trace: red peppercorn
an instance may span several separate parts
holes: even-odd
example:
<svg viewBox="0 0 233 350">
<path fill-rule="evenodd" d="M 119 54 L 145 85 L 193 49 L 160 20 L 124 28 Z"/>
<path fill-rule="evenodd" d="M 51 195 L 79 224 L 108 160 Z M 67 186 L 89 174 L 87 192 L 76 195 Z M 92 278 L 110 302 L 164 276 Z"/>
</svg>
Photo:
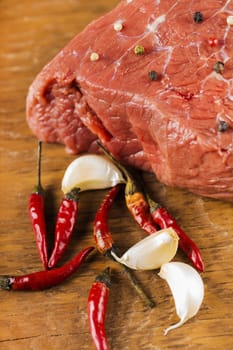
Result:
<svg viewBox="0 0 233 350">
<path fill-rule="evenodd" d="M 212 47 L 217 46 L 219 44 L 219 40 L 218 39 L 214 37 L 210 37 L 208 40 L 208 44 Z"/>
</svg>

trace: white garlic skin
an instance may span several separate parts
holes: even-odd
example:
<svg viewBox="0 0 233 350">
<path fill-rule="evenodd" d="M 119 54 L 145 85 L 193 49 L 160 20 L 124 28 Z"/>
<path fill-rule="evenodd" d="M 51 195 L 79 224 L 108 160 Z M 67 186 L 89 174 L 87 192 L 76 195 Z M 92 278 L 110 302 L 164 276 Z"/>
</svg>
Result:
<svg viewBox="0 0 233 350">
<path fill-rule="evenodd" d="M 203 301 L 204 295 L 204 285 L 202 279 L 200 275 L 194 268 L 187 264 L 180 262 L 168 262 L 170 263 L 163 264 L 160 269 L 159 276 L 165 280 L 168 284 L 171 290 L 174 300 L 177 314 L 180 320 L 177 324 L 172 325 L 165 330 L 165 335 L 171 330 L 179 327 L 183 324 L 189 319 L 197 314 Z"/>
<path fill-rule="evenodd" d="M 137 243 L 130 248 L 125 252 L 121 258 L 117 257 L 114 253 L 112 253 L 113 257 L 119 262 L 123 264 L 132 269 L 139 270 L 151 270 L 156 269 L 166 262 L 170 261 L 175 255 L 177 251 L 178 247 L 178 241 L 179 239 L 175 231 L 171 228 L 167 228 L 156 232 L 148 236 Z"/>
</svg>

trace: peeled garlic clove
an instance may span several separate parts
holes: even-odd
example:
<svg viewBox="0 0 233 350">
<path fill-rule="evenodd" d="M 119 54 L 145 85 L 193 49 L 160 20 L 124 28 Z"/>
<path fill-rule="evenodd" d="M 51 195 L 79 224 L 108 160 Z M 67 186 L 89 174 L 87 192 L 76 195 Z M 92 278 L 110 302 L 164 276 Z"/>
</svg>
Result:
<svg viewBox="0 0 233 350">
<path fill-rule="evenodd" d="M 169 327 L 165 331 L 165 335 L 171 330 L 180 326 L 186 322 L 187 320 L 196 315 L 202 303 L 204 296 L 204 285 L 201 277 L 195 269 L 189 265 L 181 262 L 170 262 L 162 265 L 159 274 L 161 278 L 165 279 L 169 286 L 173 295 L 174 300 L 177 314 L 180 319 L 179 322 Z"/>
<path fill-rule="evenodd" d="M 62 191 L 66 194 L 74 188 L 80 188 L 80 191 L 93 190 L 98 189 L 102 189 L 112 187 L 120 183 L 126 183 L 121 172 L 109 159 L 102 155 L 86 154 L 80 156 L 70 163 L 66 170 L 62 180 Z"/>
<path fill-rule="evenodd" d="M 119 262 L 123 264 L 132 269 L 143 270 L 150 270 L 158 268 L 163 264 L 171 260 L 175 256 L 178 246 L 178 241 L 179 239 L 175 231 L 171 228 L 167 228 L 156 232 L 148 236 L 137 243 L 124 253 L 120 259 L 114 252 L 111 252 L 114 258 Z"/>
</svg>

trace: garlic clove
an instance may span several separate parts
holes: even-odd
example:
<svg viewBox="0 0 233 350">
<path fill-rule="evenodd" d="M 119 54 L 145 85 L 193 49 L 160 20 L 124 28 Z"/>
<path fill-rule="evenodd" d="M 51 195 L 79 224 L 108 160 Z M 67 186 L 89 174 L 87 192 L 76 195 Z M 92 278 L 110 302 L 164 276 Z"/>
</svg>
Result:
<svg viewBox="0 0 233 350">
<path fill-rule="evenodd" d="M 62 191 L 66 194 L 74 188 L 80 188 L 80 191 L 92 190 L 109 188 L 114 186 L 120 183 L 126 183 L 121 172 L 108 158 L 102 155 L 85 154 L 80 156 L 70 163 L 66 170 L 62 180 Z"/>
<path fill-rule="evenodd" d="M 173 295 L 174 300 L 177 314 L 180 320 L 177 324 L 172 325 L 165 330 L 165 335 L 171 330 L 179 327 L 185 323 L 189 319 L 197 314 L 202 303 L 204 296 L 204 285 L 201 277 L 195 269 L 189 265 L 181 262 L 170 262 L 162 265 L 160 271 L 158 275 L 165 280 L 168 284 L 170 288 Z"/>
<path fill-rule="evenodd" d="M 130 248 L 125 252 L 120 259 L 114 252 L 110 252 L 115 259 L 115 260 L 123 264 L 132 269 L 141 270 L 150 270 L 158 268 L 163 264 L 171 260 L 175 255 L 177 251 L 179 239 L 175 231 L 171 228 L 167 228 L 156 232 L 148 236 L 137 243 Z"/>
</svg>

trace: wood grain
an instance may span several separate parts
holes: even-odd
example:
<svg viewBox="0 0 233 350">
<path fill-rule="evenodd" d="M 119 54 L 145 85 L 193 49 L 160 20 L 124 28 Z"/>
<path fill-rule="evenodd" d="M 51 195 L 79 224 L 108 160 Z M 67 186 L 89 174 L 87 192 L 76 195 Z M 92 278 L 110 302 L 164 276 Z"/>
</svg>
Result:
<svg viewBox="0 0 233 350">
<path fill-rule="evenodd" d="M 46 291 L 30 293 L 0 291 L 0 350 L 44 349 L 61 350 L 94 349 L 89 333 L 87 324 L 86 301 L 89 288 L 97 273 L 110 264 L 113 271 L 113 279 L 106 322 L 107 334 L 112 350 L 130 350 L 201 349 L 205 350 L 222 349 L 229 350 L 233 348 L 233 312 L 232 291 L 233 283 L 232 254 L 233 204 L 199 197 L 181 190 L 169 188 L 157 182 L 152 174 L 144 174 L 145 181 L 153 196 L 168 208 L 187 232 L 199 245 L 205 261 L 206 269 L 202 276 L 205 284 L 205 299 L 198 315 L 180 328 L 164 337 L 163 330 L 170 324 L 177 321 L 173 301 L 169 290 L 164 281 L 158 278 L 157 271 L 149 272 L 137 272 L 137 277 L 147 292 L 156 302 L 156 307 L 149 311 L 138 298 L 123 272 L 115 265 L 97 254 L 93 254 L 77 273 L 65 283 Z M 84 28 L 90 21 L 111 9 L 117 4 L 118 0 L 70 0 L 62 1 L 0 0 L 1 37 L 0 54 L 0 153 L 0 191 L 1 195 L 0 208 L 0 274 L 19 274 L 36 271 L 42 269 L 27 213 L 27 204 L 28 196 L 36 181 L 36 153 L 37 141 L 28 128 L 25 119 L 25 99 L 29 85 L 40 70 L 73 36 Z M 53 231 L 57 208 L 62 196 L 60 185 L 65 168 L 74 157 L 66 154 L 63 146 L 47 144 L 43 147 L 42 182 L 47 194 L 47 203 L 46 212 L 51 246 L 53 241 Z M 92 224 L 95 213 L 106 191 L 97 191 L 93 193 L 86 193 L 81 196 L 79 220 L 73 239 L 63 262 L 68 261 L 78 250 L 93 243 L 92 236 Z M 122 251 L 144 236 L 135 224 L 124 207 L 124 200 L 122 194 L 115 203 L 111 214 L 110 225 L 115 240 Z M 185 257 L 179 252 L 175 259 L 187 262 Z"/>
</svg>

